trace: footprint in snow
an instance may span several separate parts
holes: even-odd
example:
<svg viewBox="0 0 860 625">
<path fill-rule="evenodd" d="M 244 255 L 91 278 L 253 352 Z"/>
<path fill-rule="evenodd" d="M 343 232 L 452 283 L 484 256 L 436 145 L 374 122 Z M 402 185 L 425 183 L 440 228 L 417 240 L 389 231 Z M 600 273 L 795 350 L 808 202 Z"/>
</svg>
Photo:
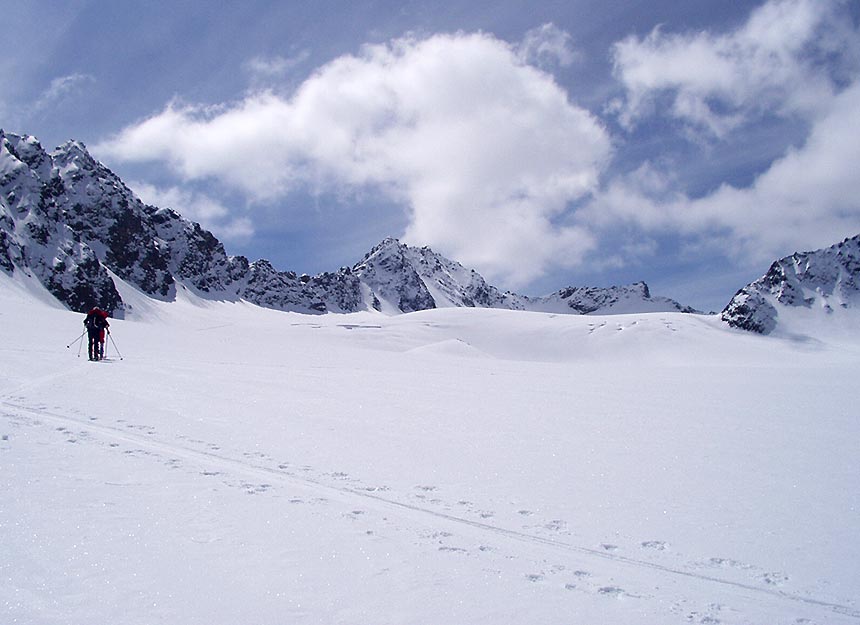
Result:
<svg viewBox="0 0 860 625">
<path fill-rule="evenodd" d="M 368 486 L 358 489 L 370 493 L 378 492 L 382 492 L 389 491 L 391 487 L 385 486 Z"/>
<path fill-rule="evenodd" d="M 787 575 L 777 572 L 772 572 L 764 574 L 760 577 L 761 581 L 770 586 L 781 586 L 790 580 Z"/>
<path fill-rule="evenodd" d="M 654 550 L 663 551 L 668 548 L 668 543 L 662 541 L 658 541 L 646 541 L 641 543 L 641 547 L 645 549 L 650 549 Z"/>
<path fill-rule="evenodd" d="M 565 531 L 567 527 L 567 523 L 563 520 L 553 520 L 543 525 L 545 529 L 556 532 L 561 532 Z"/>
<path fill-rule="evenodd" d="M 613 553 L 617 552 L 619 549 L 618 545 L 604 543 L 600 545 L 601 549 L 609 553 Z"/>
<path fill-rule="evenodd" d="M 434 539 L 438 539 L 449 538 L 453 536 L 453 534 L 449 532 L 445 531 L 428 531 L 426 532 L 422 532 L 421 535 L 423 538 Z"/>
<path fill-rule="evenodd" d="M 732 568 L 744 570 L 751 570 L 755 568 L 753 566 L 736 560 L 724 558 L 715 558 L 717 557 L 708 559 L 709 566 L 724 568 Z"/>
<path fill-rule="evenodd" d="M 702 615 L 696 612 L 692 612 L 686 616 L 687 622 L 694 623 L 699 623 L 705 625 L 716 625 L 721 622 L 718 618 L 708 615 Z"/>
</svg>

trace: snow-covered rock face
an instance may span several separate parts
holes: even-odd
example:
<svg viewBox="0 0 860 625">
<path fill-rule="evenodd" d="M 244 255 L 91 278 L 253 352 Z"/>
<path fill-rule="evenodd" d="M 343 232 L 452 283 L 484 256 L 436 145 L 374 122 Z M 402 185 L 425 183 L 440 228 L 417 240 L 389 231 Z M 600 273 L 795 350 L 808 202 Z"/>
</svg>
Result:
<svg viewBox="0 0 860 625">
<path fill-rule="evenodd" d="M 145 205 L 114 173 L 93 159 L 81 142 L 70 141 L 48 154 L 35 138 L 0 132 L 0 270 L 10 273 L 19 270 L 34 276 L 70 309 L 83 312 L 96 304 L 116 316 L 123 316 L 125 307 L 111 273 L 159 300 L 173 300 L 178 287 L 188 289 L 203 297 L 227 300 L 243 299 L 268 308 L 306 313 L 351 312 L 371 309 L 393 314 L 443 307 L 477 307 L 560 312 L 569 314 L 692 311 L 666 298 L 652 297 L 644 283 L 612 288 L 569 288 L 543 298 L 529 298 L 500 290 L 488 284 L 480 274 L 426 248 L 409 247 L 392 238 L 384 240 L 353 267 L 311 276 L 276 270 L 267 260 L 251 262 L 243 256 L 229 256 L 214 235 L 170 209 Z"/>
<path fill-rule="evenodd" d="M 648 312 L 684 312 L 691 313 L 698 312 L 669 298 L 651 295 L 648 286 L 643 281 L 629 285 L 602 288 L 598 287 L 569 287 L 546 297 L 531 299 L 529 308 L 549 312 L 568 312 L 578 314 L 618 314 Z"/>
<path fill-rule="evenodd" d="M 75 311 L 84 311 L 96 304 L 117 316 L 122 316 L 124 306 L 108 270 L 153 297 L 168 300 L 174 297 L 177 282 L 202 293 L 217 293 L 227 297 L 231 288 L 248 270 L 247 259 L 228 257 L 219 241 L 210 233 L 171 210 L 146 205 L 113 173 L 90 156 L 82 143 L 70 141 L 48 154 L 33 137 L 0 132 L 0 268 L 10 274 L 16 269 L 33 274 L 62 302 Z"/>
<path fill-rule="evenodd" d="M 371 250 L 353 270 L 360 279 L 370 297 L 369 305 L 377 310 L 406 312 L 447 307 L 469 307 L 523 309 L 525 298 L 509 293 L 503 293 L 495 287 L 488 285 L 482 276 L 475 271 L 467 269 L 460 264 L 434 252 L 428 247 L 417 248 L 405 245 L 390 237 Z"/>
<path fill-rule="evenodd" d="M 394 238 L 385 240 L 368 253 L 363 260 L 354 267 L 355 273 L 373 296 L 372 306 L 378 310 L 408 312 L 435 308 L 436 304 L 425 283 L 415 270 L 409 249 Z"/>
<path fill-rule="evenodd" d="M 71 153 L 78 148 L 78 144 L 66 144 L 53 155 L 47 154 L 35 138 L 8 134 L 0 132 L 0 267 L 9 274 L 18 268 L 32 273 L 61 301 L 77 311 L 96 304 L 116 314 L 122 311 L 121 300 L 111 278 L 89 242 L 107 238 L 102 228 L 110 228 L 108 223 L 95 224 L 90 217 L 114 200 L 99 187 L 107 170 L 99 171 L 99 166 L 92 159 L 74 158 Z M 100 242 L 105 254 L 110 247 Z"/>
<path fill-rule="evenodd" d="M 829 315 L 838 310 L 856 309 L 860 300 L 860 234 L 831 247 L 811 252 L 797 253 L 774 262 L 764 276 L 740 290 L 721 313 L 722 319 L 734 327 L 767 335 L 778 327 L 781 311 L 785 316 L 793 309 L 805 309 L 811 312 L 820 311 L 822 315 Z"/>
</svg>

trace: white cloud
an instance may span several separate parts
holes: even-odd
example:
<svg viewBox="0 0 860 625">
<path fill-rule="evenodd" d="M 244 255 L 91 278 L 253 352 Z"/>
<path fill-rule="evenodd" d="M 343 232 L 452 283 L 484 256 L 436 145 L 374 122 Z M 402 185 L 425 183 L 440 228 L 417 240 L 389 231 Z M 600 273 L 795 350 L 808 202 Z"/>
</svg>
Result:
<svg viewBox="0 0 860 625">
<path fill-rule="evenodd" d="M 860 159 L 860 86 L 860 80 L 827 102 L 827 108 L 813 121 L 810 134 L 802 146 L 788 150 L 749 186 L 741 188 L 725 184 L 705 197 L 691 198 L 677 190 L 674 180 L 651 164 L 644 165 L 631 175 L 616 178 L 578 215 L 579 219 L 597 229 L 617 228 L 618 224 L 634 224 L 646 232 L 670 232 L 701 239 L 703 244 L 723 246 L 722 252 L 729 256 L 756 262 L 765 262 L 794 251 L 823 247 L 860 232 L 860 177 L 856 173 Z"/>
<path fill-rule="evenodd" d="M 613 103 L 622 123 L 629 126 L 654 113 L 661 104 L 668 101 L 668 113 L 696 131 L 719 139 L 763 113 L 806 116 L 814 113 L 835 92 L 842 68 L 838 59 L 852 63 L 857 54 L 857 32 L 850 27 L 851 19 L 842 12 L 845 3 L 838 0 L 771 0 L 754 11 L 747 22 L 728 34 L 716 35 L 706 32 L 667 35 L 659 27 L 643 39 L 631 36 L 615 44 L 613 51 L 615 73 L 626 89 L 625 99 Z"/>
<path fill-rule="evenodd" d="M 485 34 L 459 34 L 403 39 L 364 48 L 360 54 L 341 57 L 319 68 L 287 96 L 260 90 L 232 103 L 205 108 L 176 102 L 93 149 L 102 156 L 129 161 L 166 161 L 184 180 L 218 179 L 255 201 L 275 204 L 296 190 L 345 193 L 371 190 L 402 204 L 409 222 L 401 236 L 412 244 L 427 244 L 508 287 L 518 288 L 549 270 L 588 261 L 604 268 L 654 255 L 665 235 L 687 251 L 705 247 L 725 256 L 758 263 L 793 251 L 826 245 L 857 232 L 860 221 L 860 179 L 855 172 L 860 153 L 860 39 L 855 26 L 835 22 L 843 5 L 836 0 L 771 0 L 752 13 L 748 21 L 729 33 L 666 34 L 657 29 L 646 39 L 629 38 L 615 45 L 616 73 L 627 93 L 616 109 L 627 124 L 646 123 L 654 116 L 682 122 L 674 129 L 731 141 L 733 131 L 770 115 L 789 116 L 810 128 L 805 142 L 788 150 L 745 188 L 726 184 L 704 197 L 689 197 L 668 160 L 654 154 L 631 175 L 607 176 L 611 150 L 609 133 L 593 115 L 575 106 L 549 74 L 534 66 L 543 52 L 569 49 L 569 37 L 551 25 L 532 31 L 521 44 L 511 45 Z M 167 204 L 194 215 L 220 235 L 249 236 L 250 223 L 199 205 L 193 197 Z"/>
<path fill-rule="evenodd" d="M 74 73 L 69 75 L 58 77 L 52 80 L 49 86 L 40 96 L 34 104 L 35 110 L 44 110 L 56 105 L 68 97 L 78 92 L 88 84 L 94 83 L 96 80 L 92 75 L 79 73 Z"/>
<path fill-rule="evenodd" d="M 282 86 L 287 85 L 291 82 L 291 77 L 311 56 L 310 50 L 304 49 L 289 57 L 279 56 L 258 56 L 248 60 L 242 67 L 249 76 L 251 88 L 256 89 L 278 85 Z"/>
<path fill-rule="evenodd" d="M 792 149 L 779 159 L 749 187 L 740 189 L 726 184 L 710 196 L 692 201 L 685 221 L 695 228 L 715 223 L 729 229 L 742 254 L 762 259 L 774 257 L 777 252 L 829 245 L 860 231 L 860 180 L 856 165 L 860 159 L 860 83 L 856 83 L 830 101 L 827 112 L 817 119 L 805 144 L 797 149 Z"/>
<path fill-rule="evenodd" d="M 520 58 L 525 62 L 541 67 L 557 64 L 563 67 L 569 66 L 581 56 L 573 46 L 571 36 L 565 31 L 551 23 L 547 23 L 539 27 L 529 30 L 520 45 L 518 51 Z"/>
<path fill-rule="evenodd" d="M 810 128 L 801 146 L 789 147 L 745 188 L 725 183 L 703 197 L 690 197 L 676 178 L 669 160 L 648 161 L 632 174 L 612 178 L 577 215 L 578 222 L 599 232 L 617 232 L 622 225 L 635 233 L 680 236 L 687 249 L 707 249 L 747 263 L 762 263 L 792 252 L 826 246 L 860 231 L 860 177 L 856 173 L 860 150 L 860 34 L 839 0 L 770 0 L 753 12 L 747 22 L 729 34 L 667 34 L 658 29 L 642 40 L 632 36 L 614 46 L 616 74 L 626 89 L 626 99 L 615 106 L 625 124 L 645 123 L 666 116 L 680 122 L 683 130 L 731 142 L 732 132 L 769 115 L 788 116 Z"/>
<path fill-rule="evenodd" d="M 310 51 L 306 49 L 290 57 L 284 57 L 279 55 L 267 57 L 261 56 L 254 57 L 245 64 L 245 69 L 251 74 L 268 77 L 281 77 L 286 73 L 291 71 L 306 61 L 310 56 Z"/>
<path fill-rule="evenodd" d="M 610 139 L 596 117 L 573 105 L 551 76 L 524 62 L 518 48 L 485 34 L 461 34 L 404 39 L 364 48 L 361 55 L 341 57 L 318 69 L 288 99 L 269 92 L 255 93 L 233 104 L 213 111 L 173 102 L 162 112 L 128 128 L 94 150 L 110 158 L 126 160 L 160 160 L 168 162 L 185 179 L 217 178 L 260 201 L 270 201 L 298 188 L 373 187 L 402 202 L 411 220 L 404 237 L 416 243 L 426 244 L 513 286 L 529 281 L 553 263 L 575 264 L 595 242 L 584 228 L 555 225 L 570 202 L 593 192 L 610 153 Z"/>
<path fill-rule="evenodd" d="M 197 222 L 224 241 L 247 241 L 254 233 L 253 225 L 248 217 L 231 217 L 230 212 L 226 207 L 204 194 L 192 190 L 176 187 L 161 188 L 145 182 L 131 181 L 128 186 L 147 204 L 164 208 L 171 208 L 181 214 L 186 218 Z"/>
</svg>

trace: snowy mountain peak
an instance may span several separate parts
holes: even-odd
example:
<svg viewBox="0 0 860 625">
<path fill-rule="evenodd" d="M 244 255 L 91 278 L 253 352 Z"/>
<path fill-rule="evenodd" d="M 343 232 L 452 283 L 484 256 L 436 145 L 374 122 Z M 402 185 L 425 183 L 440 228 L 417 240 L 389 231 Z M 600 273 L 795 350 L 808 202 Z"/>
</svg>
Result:
<svg viewBox="0 0 860 625">
<path fill-rule="evenodd" d="M 488 285 L 481 275 L 435 252 L 429 247 L 410 247 L 393 238 L 386 238 L 365 256 L 364 260 L 354 267 L 354 271 L 371 292 L 371 306 L 379 310 L 395 310 L 406 312 L 441 307 L 474 307 L 523 309 L 525 298 L 511 294 L 504 294 L 496 288 Z"/>
<path fill-rule="evenodd" d="M 44 159 L 45 153 L 37 139 L 31 136 L 21 135 L 7 134 L 0 128 L 0 143 L 1 149 L 22 163 L 32 168 L 37 168 Z"/>
<path fill-rule="evenodd" d="M 722 319 L 731 326 L 767 335 L 775 330 L 782 319 L 790 317 L 793 311 L 803 310 L 824 315 L 832 315 L 834 311 L 857 309 L 860 298 L 860 234 L 830 247 L 810 252 L 796 253 L 774 262 L 764 276 L 741 289 L 721 313 Z"/>
<path fill-rule="evenodd" d="M 436 304 L 426 285 L 416 271 L 409 257 L 409 248 L 393 238 L 387 238 L 369 252 L 362 261 L 353 268 L 354 273 L 358 276 L 369 291 L 372 307 L 378 310 L 388 312 L 410 312 L 435 308 Z"/>
</svg>

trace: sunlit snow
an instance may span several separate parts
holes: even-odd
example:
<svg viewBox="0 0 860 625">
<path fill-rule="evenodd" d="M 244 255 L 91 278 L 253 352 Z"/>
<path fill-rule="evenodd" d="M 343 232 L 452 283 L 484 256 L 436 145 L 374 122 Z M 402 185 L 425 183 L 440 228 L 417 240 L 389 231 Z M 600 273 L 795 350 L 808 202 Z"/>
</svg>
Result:
<svg viewBox="0 0 860 625">
<path fill-rule="evenodd" d="M 36 286 L 0 276 L 0 575 L 0 622 L 36 624 L 487 624 L 860 623 L 860 427 L 855 391 L 860 374 L 860 339 L 849 331 L 810 326 L 808 335 L 762 337 L 730 329 L 717 318 L 671 312 L 589 317 L 498 310 L 449 308 L 395 316 L 372 313 L 314 316 L 272 311 L 246 304 L 204 301 L 180 292 L 177 302 L 163 303 L 120 289 L 131 310 L 126 320 L 113 320 L 106 362 L 90 363 L 76 342 L 84 316 L 62 309 Z"/>
</svg>

